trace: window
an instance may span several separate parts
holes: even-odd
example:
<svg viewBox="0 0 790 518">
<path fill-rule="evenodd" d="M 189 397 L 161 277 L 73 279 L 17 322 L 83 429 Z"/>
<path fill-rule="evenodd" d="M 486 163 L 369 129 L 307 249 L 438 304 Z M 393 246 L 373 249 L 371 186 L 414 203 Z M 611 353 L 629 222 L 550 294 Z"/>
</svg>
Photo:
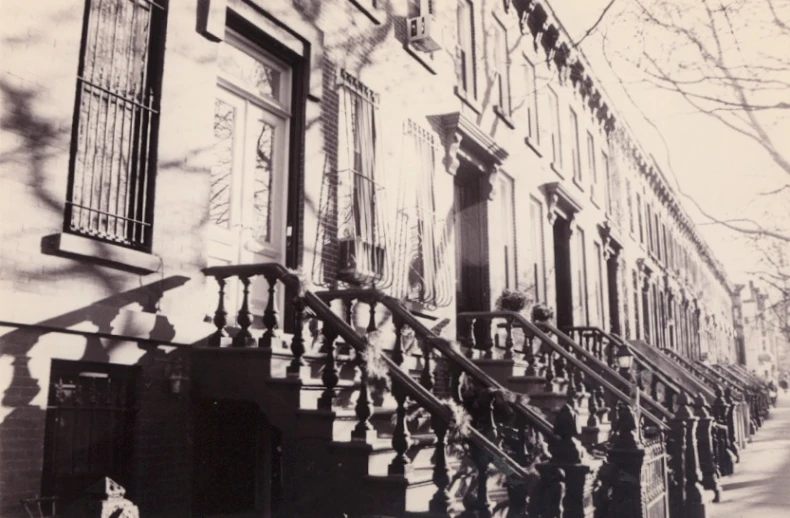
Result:
<svg viewBox="0 0 790 518">
<path fill-rule="evenodd" d="M 606 213 L 611 215 L 613 212 L 613 205 L 615 193 L 615 187 L 611 175 L 608 155 L 606 153 L 602 153 L 602 161 L 604 169 L 604 175 L 605 189 L 604 193 L 605 197 L 604 204 L 605 202 L 605 209 Z"/>
<path fill-rule="evenodd" d="M 547 88 L 547 101 L 551 122 L 550 135 L 551 133 L 552 157 L 552 163 L 561 169 L 563 162 L 562 156 L 561 135 L 561 128 L 558 95 L 552 90 Z"/>
<path fill-rule="evenodd" d="M 644 229 L 642 211 L 642 200 L 638 192 L 636 195 L 636 201 L 638 218 L 639 234 L 639 240 L 641 244 L 644 244 Z"/>
<path fill-rule="evenodd" d="M 625 183 L 626 187 L 626 195 L 628 208 L 629 228 L 632 235 L 635 231 L 635 222 L 632 197 L 630 180 L 626 179 Z"/>
<path fill-rule="evenodd" d="M 544 234 L 544 226 L 543 205 L 537 200 L 531 197 L 530 202 L 530 245 L 531 267 L 531 275 L 530 284 L 534 290 L 534 297 L 536 302 L 546 301 L 545 286 L 545 259 L 543 246 Z"/>
<path fill-rule="evenodd" d="M 597 323 L 601 328 L 605 328 L 605 317 L 604 294 L 603 290 L 604 282 L 604 262 L 602 248 L 601 244 L 595 241 L 594 245 L 595 251 L 596 271 L 595 273 L 596 277 L 594 289 L 594 293 L 596 304 L 596 313 Z"/>
<path fill-rule="evenodd" d="M 500 175 L 499 184 L 499 193 L 501 210 L 502 238 L 502 250 L 504 262 L 503 266 L 505 274 L 504 285 L 506 289 L 517 289 L 517 284 L 516 275 L 517 269 L 515 221 L 514 196 L 513 180 L 509 177 L 505 175 Z"/>
<path fill-rule="evenodd" d="M 595 156 L 596 155 L 594 141 L 592 134 L 587 131 L 587 160 L 588 166 L 591 176 L 591 194 L 592 198 L 597 199 L 598 194 L 596 188 L 598 184 L 598 179 Z"/>
<path fill-rule="evenodd" d="M 575 252 L 576 272 L 576 288 L 575 292 L 576 300 L 574 305 L 575 313 L 574 322 L 578 322 L 578 325 L 586 325 L 589 321 L 588 294 L 587 281 L 586 258 L 585 236 L 582 228 L 578 226 L 574 233 L 576 237 L 576 248 Z"/>
<path fill-rule="evenodd" d="M 59 505 L 64 505 L 76 498 L 100 477 L 108 476 L 128 489 L 130 481 L 130 461 L 133 443 L 133 419 L 136 395 L 136 379 L 138 368 L 134 367 L 86 362 L 52 360 L 46 417 L 44 463 L 42 477 L 43 493 L 59 497 Z"/>
<path fill-rule="evenodd" d="M 639 302 L 640 304 L 639 290 L 638 275 L 635 269 L 632 272 L 633 293 L 634 307 L 634 326 L 636 339 L 640 339 L 642 336 L 642 327 L 640 326 L 639 309 Z"/>
<path fill-rule="evenodd" d="M 119 2 L 111 0 L 96 0 L 89 3 L 84 21 L 75 109 L 76 129 L 73 134 L 64 230 L 142 250 L 150 250 L 151 246 L 154 205 L 156 152 L 166 16 L 165 3 L 142 0 L 135 2 Z"/>
<path fill-rule="evenodd" d="M 511 116 L 511 101 L 509 71 L 509 59 L 506 29 L 499 23 L 494 23 L 495 49 L 494 61 L 496 69 L 497 103 L 498 111 L 503 115 L 507 117 Z"/>
<path fill-rule="evenodd" d="M 475 99 L 477 98 L 476 72 L 475 65 L 474 30 L 474 16 L 472 3 L 468 0 L 459 0 L 457 10 L 458 44 L 460 76 L 460 87 L 463 92 Z"/>
<path fill-rule="evenodd" d="M 400 183 L 404 192 L 399 203 L 397 219 L 398 230 L 396 235 L 401 236 L 398 240 L 395 261 L 396 269 L 393 279 L 393 296 L 417 302 L 434 307 L 446 306 L 451 302 L 453 283 L 452 272 L 446 263 L 449 244 L 446 221 L 436 213 L 435 178 L 437 167 L 439 141 L 435 135 L 411 120 L 404 122 L 404 148 L 401 157 Z"/>
<path fill-rule="evenodd" d="M 651 254 L 654 250 L 653 229 L 653 224 L 652 209 L 650 204 L 646 202 L 646 214 L 647 226 L 648 250 Z"/>
<path fill-rule="evenodd" d="M 572 164 L 573 178 L 579 185 L 582 181 L 582 176 L 580 156 L 580 144 L 579 137 L 578 116 L 572 108 L 570 110 L 570 128 L 572 133 L 571 136 L 571 154 L 570 156 Z"/>
<path fill-rule="evenodd" d="M 341 276 L 350 277 L 356 282 L 369 282 L 382 279 L 390 273 L 386 267 L 386 216 L 382 201 L 383 187 L 380 182 L 381 128 L 379 112 L 379 95 L 370 89 L 343 69 L 340 78 L 340 110 L 338 168 L 339 174 L 338 201 Z"/>
<path fill-rule="evenodd" d="M 525 87 L 528 137 L 539 144 L 538 100 L 537 81 L 535 67 L 525 56 L 524 71 L 525 69 Z"/>
</svg>

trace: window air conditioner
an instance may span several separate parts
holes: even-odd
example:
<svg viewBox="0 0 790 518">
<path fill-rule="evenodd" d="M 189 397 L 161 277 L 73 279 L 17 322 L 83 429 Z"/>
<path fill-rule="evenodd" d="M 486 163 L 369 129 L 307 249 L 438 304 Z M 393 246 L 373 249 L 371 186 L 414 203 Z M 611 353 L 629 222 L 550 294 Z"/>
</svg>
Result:
<svg viewBox="0 0 790 518">
<path fill-rule="evenodd" d="M 439 36 L 440 29 L 433 12 L 433 2 L 422 0 L 420 3 L 420 14 L 414 17 L 407 18 L 408 34 L 408 40 L 410 45 L 423 52 L 433 52 L 442 49 L 440 34 Z"/>
</svg>

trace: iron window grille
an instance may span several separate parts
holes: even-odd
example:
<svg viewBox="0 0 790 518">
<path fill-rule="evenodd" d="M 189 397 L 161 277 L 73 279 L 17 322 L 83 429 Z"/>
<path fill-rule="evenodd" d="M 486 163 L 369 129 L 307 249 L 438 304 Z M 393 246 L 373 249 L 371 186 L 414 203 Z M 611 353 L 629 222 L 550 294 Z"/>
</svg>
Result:
<svg viewBox="0 0 790 518">
<path fill-rule="evenodd" d="M 435 198 L 435 177 L 440 143 L 434 134 L 408 118 L 404 124 L 402 163 L 399 187 L 397 221 L 395 235 L 393 295 L 411 301 L 418 302 L 430 308 L 448 306 L 452 300 L 454 281 L 448 260 L 455 260 L 449 254 L 450 225 L 446 218 L 437 214 Z"/>
<path fill-rule="evenodd" d="M 381 180 L 382 139 L 381 118 L 379 112 L 379 95 L 345 70 L 341 70 L 339 79 L 340 89 L 340 104 L 339 207 L 340 279 L 354 283 L 373 284 L 379 287 L 387 287 L 391 284 L 392 278 L 387 242 L 389 235 L 384 186 Z"/>
<path fill-rule="evenodd" d="M 79 64 L 64 231 L 144 250 L 151 249 L 156 150 L 161 91 L 161 80 L 166 22 L 166 0 L 86 0 L 81 51 Z"/>
</svg>

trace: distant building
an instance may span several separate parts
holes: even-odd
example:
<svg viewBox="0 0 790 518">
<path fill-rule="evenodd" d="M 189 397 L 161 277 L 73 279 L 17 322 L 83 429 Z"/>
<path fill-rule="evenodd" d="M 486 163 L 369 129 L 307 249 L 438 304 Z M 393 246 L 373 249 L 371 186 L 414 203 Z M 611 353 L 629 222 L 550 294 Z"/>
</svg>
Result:
<svg viewBox="0 0 790 518">
<path fill-rule="evenodd" d="M 782 331 L 781 318 L 779 306 L 770 300 L 768 294 L 751 280 L 748 285 L 739 285 L 735 288 L 738 295 L 734 298 L 735 302 L 736 327 L 739 339 L 743 339 L 743 362 L 747 368 L 766 380 L 776 380 L 779 372 L 779 361 L 780 355 L 786 355 L 785 348 L 786 338 Z"/>
</svg>

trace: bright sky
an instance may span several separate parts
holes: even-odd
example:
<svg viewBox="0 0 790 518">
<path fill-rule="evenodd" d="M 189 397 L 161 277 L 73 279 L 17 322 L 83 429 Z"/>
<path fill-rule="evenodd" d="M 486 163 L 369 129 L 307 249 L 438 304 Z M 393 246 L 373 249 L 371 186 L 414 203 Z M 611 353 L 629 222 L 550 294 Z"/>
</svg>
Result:
<svg viewBox="0 0 790 518">
<path fill-rule="evenodd" d="M 769 197 L 758 194 L 790 183 L 788 175 L 776 165 L 759 145 L 727 128 L 706 114 L 697 112 L 677 94 L 666 92 L 637 81 L 643 77 L 615 61 L 617 72 L 626 82 L 628 91 L 647 116 L 657 125 L 668 144 L 672 167 L 683 191 L 693 197 L 706 211 L 721 219 L 750 217 L 767 227 L 790 232 L 790 189 L 781 195 Z M 617 47 L 617 38 L 622 37 L 623 50 L 634 45 L 631 34 L 634 26 L 623 26 L 623 20 L 617 16 L 617 8 L 628 7 L 633 0 L 616 0 L 615 6 L 607 15 L 600 31 L 593 34 L 583 43 L 583 50 L 594 66 L 594 72 L 602 81 L 618 110 L 623 113 L 645 147 L 653 153 L 675 189 L 674 179 L 666 166 L 665 149 L 657 133 L 631 105 L 607 66 L 602 53 L 602 31 L 608 35 L 610 47 Z M 752 270 L 759 254 L 739 236 L 719 225 L 704 225 L 699 227 L 702 234 L 726 269 L 731 282 L 744 282 L 746 271 Z M 573 39 L 578 39 L 597 19 L 609 0 L 549 0 Z M 771 120 L 771 135 L 783 149 L 785 158 L 790 156 L 790 130 L 787 117 L 780 124 L 778 116 Z M 702 223 L 707 221 L 686 198 L 681 201 L 694 222 Z M 758 33 L 743 44 L 758 53 L 764 43 Z M 765 4 L 756 1 L 748 8 L 763 9 Z M 667 42 L 659 42 L 658 53 L 667 48 Z M 790 63 L 790 45 L 785 53 L 785 63 Z M 698 4 L 700 0 L 687 0 Z"/>
</svg>

